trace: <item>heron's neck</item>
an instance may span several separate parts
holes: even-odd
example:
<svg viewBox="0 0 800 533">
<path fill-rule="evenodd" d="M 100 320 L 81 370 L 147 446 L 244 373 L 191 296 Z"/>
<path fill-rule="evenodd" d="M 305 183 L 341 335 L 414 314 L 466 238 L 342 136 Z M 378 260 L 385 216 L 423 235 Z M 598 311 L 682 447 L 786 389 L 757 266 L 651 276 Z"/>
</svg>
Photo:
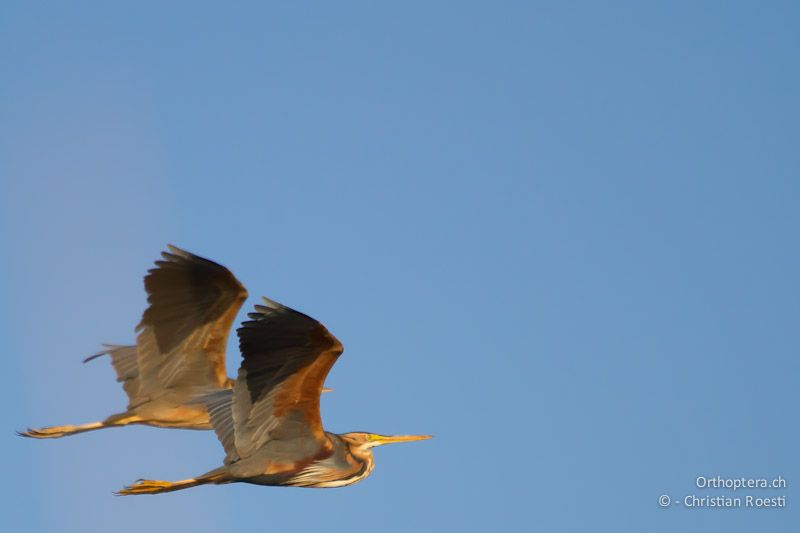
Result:
<svg viewBox="0 0 800 533">
<path fill-rule="evenodd" d="M 351 478 L 350 484 L 355 483 L 365 478 L 370 475 L 374 468 L 374 460 L 372 451 L 373 450 L 354 446 L 349 448 L 349 451 L 352 457 L 361 464 L 361 469 L 359 473 Z"/>
<path fill-rule="evenodd" d="M 369 476 L 375 466 L 371 450 L 362 448 L 343 439 L 337 435 L 329 434 L 335 447 L 334 453 L 329 457 L 320 461 L 313 462 L 285 483 L 287 485 L 325 488 L 340 487 L 356 483 Z"/>
<path fill-rule="evenodd" d="M 373 453 L 371 449 L 354 446 L 350 446 L 349 451 L 354 458 L 363 464 L 368 465 L 370 471 L 374 465 Z"/>
</svg>

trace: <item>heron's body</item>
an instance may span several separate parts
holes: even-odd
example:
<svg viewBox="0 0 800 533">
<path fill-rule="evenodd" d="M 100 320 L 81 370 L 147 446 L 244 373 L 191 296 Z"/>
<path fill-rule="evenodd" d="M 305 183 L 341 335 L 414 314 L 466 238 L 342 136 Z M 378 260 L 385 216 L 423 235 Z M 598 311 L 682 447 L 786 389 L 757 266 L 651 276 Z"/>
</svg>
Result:
<svg viewBox="0 0 800 533">
<path fill-rule="evenodd" d="M 237 482 L 267 486 L 303 487 L 312 488 L 337 488 L 354 484 L 368 477 L 372 472 L 375 465 L 371 447 L 392 442 L 400 442 L 426 439 L 430 436 L 405 436 L 387 437 L 365 433 L 332 434 L 325 433 L 332 447 L 312 459 L 300 461 L 287 468 L 275 468 L 274 458 L 265 454 L 218 468 L 198 477 L 174 482 L 151 480 L 142 480 L 120 491 L 119 495 L 155 494 L 175 491 L 206 484 L 225 484 Z M 386 439 L 386 442 L 369 443 L 367 439 L 377 437 Z"/>
<path fill-rule="evenodd" d="M 388 443 L 426 439 L 430 436 L 386 436 L 363 432 L 335 434 L 323 430 L 319 406 L 319 399 L 325 377 L 344 349 L 341 344 L 322 324 L 308 316 L 265 298 L 263 303 L 237 331 L 243 360 L 233 389 L 213 392 L 204 398 L 212 425 L 226 453 L 223 466 L 195 478 L 174 482 L 143 480 L 121 490 L 120 495 L 153 494 L 185 489 L 199 485 L 239 482 L 261 485 L 330 488 L 346 486 L 364 479 L 373 471 L 374 465 L 371 448 Z"/>
<path fill-rule="evenodd" d="M 212 429 L 206 405 L 196 400 L 214 392 L 231 388 L 235 382 L 227 376 L 225 365 L 225 345 L 234 319 L 247 296 L 246 290 L 230 271 L 221 265 L 171 246 L 170 251 L 162 253 L 163 259 L 156 262 L 156 268 L 150 270 L 144 280 L 149 304 L 137 329 L 136 346 L 106 345 L 104 350 L 86 359 L 90 361 L 105 354 L 109 355 L 115 371 L 129 399 L 126 411 L 109 417 L 102 421 L 85 424 L 56 426 L 27 430 L 20 435 L 37 438 L 56 438 L 92 430 L 136 424 L 170 428 L 195 429 Z"/>
<path fill-rule="evenodd" d="M 128 409 L 103 421 L 80 425 L 30 429 L 21 435 L 39 438 L 53 438 L 102 428 L 138 424 L 173 428 L 214 429 L 226 453 L 224 465 L 203 475 L 178 482 L 141 481 L 120 491 L 122 495 L 162 493 L 200 485 L 239 482 L 263 485 L 330 488 L 353 484 L 370 475 L 374 466 L 371 448 L 384 444 L 425 439 L 429 436 L 385 436 L 368 433 L 333 434 L 323 430 L 319 407 L 325 377 L 342 352 L 342 344 L 320 323 L 304 314 L 265 298 L 237 331 L 243 360 L 236 379 L 228 379 L 225 369 L 225 344 L 233 321 L 248 293 L 225 267 L 171 246 L 144 279 L 149 304 L 139 325 L 136 346 L 109 346 L 86 361 L 107 353 L 129 399 Z"/>
</svg>

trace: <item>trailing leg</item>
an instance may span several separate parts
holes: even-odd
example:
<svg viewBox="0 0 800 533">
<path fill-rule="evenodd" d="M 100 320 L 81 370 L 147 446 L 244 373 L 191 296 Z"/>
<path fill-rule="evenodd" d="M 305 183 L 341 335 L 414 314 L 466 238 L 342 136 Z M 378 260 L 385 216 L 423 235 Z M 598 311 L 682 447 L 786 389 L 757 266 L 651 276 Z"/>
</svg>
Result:
<svg viewBox="0 0 800 533">
<path fill-rule="evenodd" d="M 234 481 L 223 469 L 217 469 L 201 476 L 194 478 L 172 482 L 157 480 L 139 480 L 132 485 L 125 487 L 115 494 L 119 495 L 158 494 L 180 490 L 206 484 L 222 484 Z"/>
<path fill-rule="evenodd" d="M 25 431 L 17 433 L 21 436 L 40 439 L 51 438 L 58 438 L 109 427 L 115 427 L 122 426 L 141 421 L 140 416 L 124 413 L 122 414 L 113 415 L 102 421 L 76 425 L 71 425 L 51 426 L 40 428 L 29 428 Z"/>
</svg>

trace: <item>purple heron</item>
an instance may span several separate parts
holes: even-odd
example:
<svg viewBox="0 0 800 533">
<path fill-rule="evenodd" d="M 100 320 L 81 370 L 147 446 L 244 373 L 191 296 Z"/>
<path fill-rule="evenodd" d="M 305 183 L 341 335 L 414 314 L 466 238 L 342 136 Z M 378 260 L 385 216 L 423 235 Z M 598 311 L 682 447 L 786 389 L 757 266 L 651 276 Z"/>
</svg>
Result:
<svg viewBox="0 0 800 533">
<path fill-rule="evenodd" d="M 215 391 L 230 389 L 235 382 L 225 374 L 225 347 L 231 325 L 247 296 L 247 291 L 228 269 L 218 264 L 169 245 L 169 252 L 162 252 L 162 257 L 143 279 L 149 303 L 138 326 L 135 346 L 106 345 L 103 351 L 84 360 L 86 362 L 105 354 L 110 356 L 112 365 L 129 399 L 127 410 L 98 422 L 29 429 L 19 435 L 36 438 L 55 438 L 103 428 L 139 424 L 170 428 L 211 429 L 207 407 L 193 400 Z"/>
<path fill-rule="evenodd" d="M 141 480 L 119 491 L 119 495 L 154 494 L 174 491 L 205 484 L 224 484 L 238 482 L 262 485 L 330 488 L 349 485 L 364 479 L 372 472 L 374 465 L 371 448 L 384 444 L 428 439 L 427 435 L 387 436 L 362 432 L 335 434 L 323 430 L 320 412 L 320 396 L 326 376 L 344 349 L 342 344 L 321 324 L 309 316 L 265 298 L 264 305 L 256 305 L 255 310 L 237 331 L 243 360 L 233 389 L 216 390 L 205 398 L 213 427 L 226 453 L 223 466 L 194 478 L 174 482 Z"/>
</svg>

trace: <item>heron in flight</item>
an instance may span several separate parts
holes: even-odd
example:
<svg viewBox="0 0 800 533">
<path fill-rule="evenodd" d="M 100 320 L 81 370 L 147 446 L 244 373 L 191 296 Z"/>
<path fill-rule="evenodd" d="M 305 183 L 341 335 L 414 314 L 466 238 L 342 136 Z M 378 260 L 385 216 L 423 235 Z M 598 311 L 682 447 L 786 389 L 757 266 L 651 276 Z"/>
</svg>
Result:
<svg viewBox="0 0 800 533">
<path fill-rule="evenodd" d="M 141 480 L 119 491 L 120 495 L 154 494 L 174 491 L 201 485 L 240 482 L 262 485 L 329 488 L 350 485 L 367 477 L 375 467 L 371 448 L 385 444 L 429 439 L 428 435 L 387 436 L 362 432 L 335 434 L 323 430 L 320 412 L 320 396 L 326 376 L 342 352 L 344 347 L 324 326 L 308 316 L 264 297 L 264 305 L 256 305 L 255 310 L 237 331 L 243 360 L 233 389 L 215 390 L 204 399 L 215 431 L 226 453 L 223 466 L 194 478 L 173 482 L 150 480 Z"/>
<path fill-rule="evenodd" d="M 231 325 L 247 296 L 247 291 L 229 270 L 223 266 L 168 244 L 169 252 L 162 252 L 162 257 L 143 279 L 149 303 L 137 328 L 136 346 L 106 345 L 103 351 L 87 358 L 86 362 L 106 354 L 110 356 L 112 365 L 129 399 L 127 410 L 98 422 L 29 429 L 19 435 L 36 438 L 56 438 L 103 428 L 139 424 L 170 428 L 212 429 L 205 403 L 195 401 L 213 392 L 230 389 L 235 382 L 226 375 L 225 348 Z"/>
</svg>

